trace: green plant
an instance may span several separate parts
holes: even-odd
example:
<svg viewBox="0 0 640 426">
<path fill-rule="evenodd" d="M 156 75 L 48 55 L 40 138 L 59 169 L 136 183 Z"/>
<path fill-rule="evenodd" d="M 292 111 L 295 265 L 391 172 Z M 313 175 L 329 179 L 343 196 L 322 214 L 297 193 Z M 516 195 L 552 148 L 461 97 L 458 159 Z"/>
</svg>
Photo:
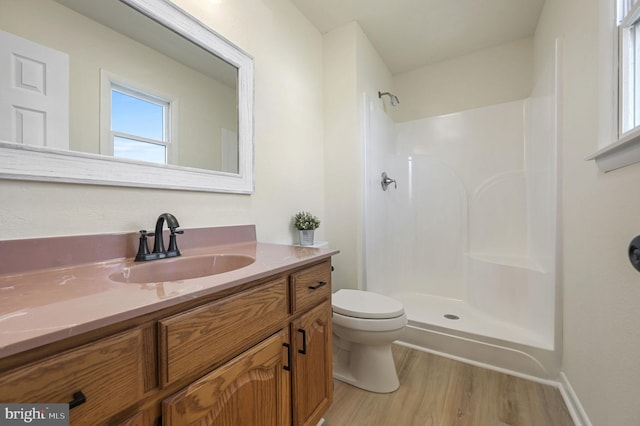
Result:
<svg viewBox="0 0 640 426">
<path fill-rule="evenodd" d="M 295 214 L 293 218 L 293 223 L 295 227 L 299 230 L 314 230 L 318 228 L 320 224 L 320 220 L 315 216 L 310 213 L 305 211 L 302 211 Z"/>
</svg>

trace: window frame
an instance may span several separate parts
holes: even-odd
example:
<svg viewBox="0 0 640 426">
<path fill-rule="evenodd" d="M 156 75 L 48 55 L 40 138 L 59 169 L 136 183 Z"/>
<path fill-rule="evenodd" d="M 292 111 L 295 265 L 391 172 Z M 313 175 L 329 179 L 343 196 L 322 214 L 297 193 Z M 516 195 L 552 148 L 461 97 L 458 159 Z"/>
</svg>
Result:
<svg viewBox="0 0 640 426">
<path fill-rule="evenodd" d="M 636 1 L 629 7 L 630 0 L 618 0 L 616 10 L 616 32 L 618 80 L 618 140 L 632 135 L 640 134 L 640 62 L 640 42 L 638 33 L 640 29 L 640 2 Z M 632 55 L 635 66 L 631 67 L 628 64 Z M 633 99 L 629 100 L 625 95 L 631 95 Z M 627 36 L 627 32 L 634 33 Z M 629 126 L 628 122 L 634 123 Z M 627 3 L 626 7 L 622 3 Z"/>
<path fill-rule="evenodd" d="M 626 0 L 600 0 L 599 5 L 600 28 L 599 41 L 599 73 L 600 77 L 599 86 L 600 103 L 599 108 L 599 149 L 585 160 L 594 160 L 599 169 L 606 173 L 635 163 L 640 162 L 640 118 L 637 126 L 624 132 L 622 130 L 623 126 L 624 100 L 622 94 L 624 90 L 622 59 L 623 51 L 623 27 L 619 25 L 619 19 L 622 3 Z M 640 17 L 640 1 L 636 1 L 628 16 Z M 636 96 L 640 96 L 640 76 L 637 81 Z M 636 73 L 640 72 L 640 60 L 636 68 Z M 640 110 L 640 97 L 637 104 Z M 637 57 L 640 58 L 640 50 Z"/>
<path fill-rule="evenodd" d="M 178 126 L 178 102 L 177 98 L 116 75 L 106 70 L 101 70 L 100 117 L 100 154 L 114 157 L 114 138 L 119 137 L 147 143 L 160 144 L 166 146 L 166 154 L 165 165 L 178 165 L 179 159 L 179 139 L 177 130 Z M 124 94 L 142 99 L 157 104 L 167 104 L 164 116 L 163 140 L 150 139 L 140 136 L 111 130 L 112 110 L 112 93 L 114 89 Z M 141 163 L 149 163 L 145 161 L 132 159 L 125 157 L 116 157 L 121 161 Z M 163 163 L 149 162 L 161 165 Z"/>
<path fill-rule="evenodd" d="M 112 82 L 110 91 L 113 101 L 113 92 L 117 92 L 130 97 L 152 104 L 159 106 L 162 110 L 162 120 L 161 139 L 150 138 L 135 134 L 115 130 L 111 127 L 111 134 L 110 141 L 114 157 L 131 159 L 132 158 L 116 156 L 115 151 L 116 138 L 120 138 L 143 143 L 148 144 L 156 145 L 164 147 L 164 161 L 158 164 L 169 164 L 169 152 L 172 147 L 172 143 L 170 129 L 170 124 L 171 106 L 170 101 L 152 95 L 130 87 L 125 86 Z M 113 120 L 113 103 L 110 110 L 111 120 Z"/>
</svg>

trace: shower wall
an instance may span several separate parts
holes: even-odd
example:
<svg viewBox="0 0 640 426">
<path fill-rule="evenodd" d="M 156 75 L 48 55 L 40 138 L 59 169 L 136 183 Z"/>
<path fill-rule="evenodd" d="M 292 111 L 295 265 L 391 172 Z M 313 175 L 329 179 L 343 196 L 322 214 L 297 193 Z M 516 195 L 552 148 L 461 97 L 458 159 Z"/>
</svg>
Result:
<svg viewBox="0 0 640 426">
<path fill-rule="evenodd" d="M 410 321 L 462 328 L 465 332 L 477 332 L 495 339 L 510 340 L 548 350 L 554 348 L 555 280 L 555 169 L 554 106 L 552 98 L 531 98 L 523 100 L 396 124 L 389 119 L 378 102 L 369 102 L 365 138 L 365 281 L 367 289 L 397 297 L 405 302 Z M 444 305 L 450 302 L 481 319 L 486 325 L 438 322 L 433 316 L 434 303 Z M 392 186 L 384 192 L 380 185 L 380 175 L 384 171 L 397 182 L 397 189 Z M 415 301 L 422 299 L 431 301 L 423 306 Z"/>
</svg>

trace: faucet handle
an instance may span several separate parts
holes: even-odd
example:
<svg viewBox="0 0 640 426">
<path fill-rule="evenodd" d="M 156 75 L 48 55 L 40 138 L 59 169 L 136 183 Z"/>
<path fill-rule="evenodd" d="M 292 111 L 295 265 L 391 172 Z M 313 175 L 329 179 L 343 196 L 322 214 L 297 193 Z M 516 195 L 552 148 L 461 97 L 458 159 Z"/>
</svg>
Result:
<svg viewBox="0 0 640 426">
<path fill-rule="evenodd" d="M 141 261 L 148 260 L 149 255 L 149 251 L 147 243 L 147 236 L 154 236 L 154 233 L 149 233 L 145 230 L 140 230 L 139 245 L 138 251 L 134 261 Z"/>
<path fill-rule="evenodd" d="M 177 245 L 177 241 L 176 234 L 184 234 L 184 230 L 176 230 L 176 228 L 170 228 L 170 236 L 169 247 L 167 250 L 167 255 L 170 256 L 181 256 L 180 250 L 178 249 Z"/>
</svg>

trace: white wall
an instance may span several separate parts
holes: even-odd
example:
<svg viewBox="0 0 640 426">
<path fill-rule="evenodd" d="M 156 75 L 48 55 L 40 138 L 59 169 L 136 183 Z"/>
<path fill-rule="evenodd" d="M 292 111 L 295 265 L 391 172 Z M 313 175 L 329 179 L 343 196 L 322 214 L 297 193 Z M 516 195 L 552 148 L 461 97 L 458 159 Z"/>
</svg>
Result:
<svg viewBox="0 0 640 426">
<path fill-rule="evenodd" d="M 358 124 L 356 86 L 356 38 L 357 24 L 353 23 L 324 35 L 324 85 L 325 97 L 324 106 L 325 128 L 325 188 L 327 236 L 330 246 L 341 250 L 340 255 L 334 258 L 335 270 L 333 284 L 334 290 L 341 288 L 357 288 L 358 276 L 358 250 L 357 231 L 359 226 L 359 186 L 360 178 L 358 172 L 361 162 L 358 144 Z"/>
<path fill-rule="evenodd" d="M 561 37 L 563 79 L 561 135 L 562 191 L 561 203 L 562 265 L 561 277 L 564 290 L 564 340 L 563 370 L 593 425 L 631 426 L 640 424 L 640 406 L 638 402 L 640 335 L 640 308 L 640 275 L 630 265 L 626 254 L 629 241 L 640 232 L 640 198 L 637 191 L 640 178 L 640 163 L 606 174 L 599 172 L 595 164 L 583 159 L 598 149 L 598 4 L 599 0 L 547 0 L 534 39 L 535 79 L 539 78 L 550 58 L 554 39 Z"/>
<path fill-rule="evenodd" d="M 322 37 L 288 0 L 241 0 L 216 4 L 194 0 L 178 0 L 177 4 L 255 57 L 256 193 L 250 196 L 179 191 L 170 191 L 0 180 L 0 239 L 11 239 L 58 235 L 118 232 L 132 232 L 153 226 L 158 214 L 166 211 L 174 213 L 184 228 L 255 223 L 260 241 L 292 243 L 298 240 L 290 223 L 292 215 L 299 210 L 309 210 L 324 219 L 323 84 L 323 64 Z M 326 227 L 320 226 L 317 237 L 322 240 Z"/>
<path fill-rule="evenodd" d="M 341 249 L 340 255 L 335 257 L 334 288 L 361 288 L 363 279 L 362 236 L 362 174 L 363 145 L 361 128 L 365 93 L 371 99 L 377 99 L 377 91 L 392 91 L 392 79 L 389 71 L 357 23 L 353 22 L 324 35 L 325 103 L 325 185 L 327 228 L 327 238 L 333 248 Z"/>
<path fill-rule="evenodd" d="M 406 121 L 523 99 L 530 95 L 532 80 L 532 39 L 527 38 L 493 48 L 487 49 L 404 73 L 393 76 L 395 93 L 400 99 L 401 107 L 394 110 L 392 116 L 396 122 Z"/>
</svg>

